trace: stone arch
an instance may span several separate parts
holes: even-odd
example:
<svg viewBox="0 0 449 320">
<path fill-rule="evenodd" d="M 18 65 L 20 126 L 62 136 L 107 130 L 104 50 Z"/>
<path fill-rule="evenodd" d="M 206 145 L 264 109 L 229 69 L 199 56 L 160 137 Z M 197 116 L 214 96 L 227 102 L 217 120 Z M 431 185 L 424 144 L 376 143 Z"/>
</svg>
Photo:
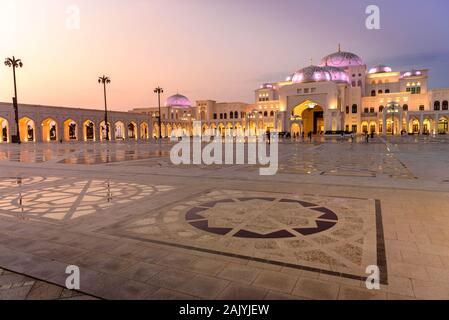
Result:
<svg viewBox="0 0 449 320">
<path fill-rule="evenodd" d="M 127 128 L 128 130 L 128 139 L 131 140 L 137 140 L 138 138 L 137 128 L 137 124 L 133 121 L 130 121 L 128 124 Z M 157 136 L 159 135 L 158 133 Z"/>
<path fill-rule="evenodd" d="M 95 127 L 95 123 L 93 121 L 89 120 L 85 120 L 83 123 L 83 137 L 84 141 L 95 141 L 96 139 Z"/>
<path fill-rule="evenodd" d="M 437 130 L 439 134 L 445 134 L 449 133 L 449 129 L 448 126 L 449 122 L 448 117 L 444 116 L 442 117 L 440 117 L 438 124 L 438 130 Z"/>
<path fill-rule="evenodd" d="M 9 133 L 9 124 L 8 120 L 5 119 L 0 117 L 0 143 L 8 143 L 10 134 Z"/>
<path fill-rule="evenodd" d="M 42 128 L 42 141 L 47 142 L 53 142 L 58 140 L 58 133 L 59 135 L 58 129 L 58 125 L 57 121 L 52 118 L 48 118 L 44 120 L 43 120 L 41 124 Z"/>
<path fill-rule="evenodd" d="M 146 122 L 142 122 L 140 125 L 140 139 L 145 140 L 149 139 L 149 127 L 147 123 Z M 162 136 L 164 136 L 165 127 L 163 123 L 162 126 Z"/>
<path fill-rule="evenodd" d="M 100 122 L 100 141 L 105 141 L 106 139 L 106 129 L 105 122 L 104 120 Z M 109 141 L 112 140 L 111 137 L 111 124 L 108 120 L 108 124 L 109 129 L 108 133 Z"/>
<path fill-rule="evenodd" d="M 126 137 L 125 132 L 126 134 L 125 126 L 124 122 L 119 120 L 120 121 L 116 121 L 114 125 L 114 139 L 117 140 L 122 140 L 122 141 L 126 139 Z"/>
<path fill-rule="evenodd" d="M 19 119 L 19 126 L 20 138 L 21 142 L 36 142 L 36 125 L 34 120 L 26 116 Z"/>
<path fill-rule="evenodd" d="M 409 124 L 409 132 L 413 134 L 419 134 L 420 132 L 421 126 L 420 122 L 418 118 L 411 118 Z"/>
<path fill-rule="evenodd" d="M 74 141 L 78 140 L 78 124 L 73 119 L 69 118 L 63 122 L 63 137 L 64 141 Z"/>
</svg>

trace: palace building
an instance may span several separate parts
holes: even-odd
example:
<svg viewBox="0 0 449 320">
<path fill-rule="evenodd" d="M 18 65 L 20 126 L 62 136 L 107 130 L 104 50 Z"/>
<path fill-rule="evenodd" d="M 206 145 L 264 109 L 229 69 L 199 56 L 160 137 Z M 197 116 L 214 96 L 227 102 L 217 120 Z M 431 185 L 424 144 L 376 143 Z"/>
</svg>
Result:
<svg viewBox="0 0 449 320">
<path fill-rule="evenodd" d="M 323 58 L 320 65 L 310 65 L 287 76 L 284 81 L 263 84 L 255 92 L 255 100 L 254 104 L 240 103 L 220 103 L 210 100 L 197 101 L 195 106 L 184 96 L 178 94 L 169 98 L 161 111 L 162 133 L 163 137 L 170 136 L 173 129 L 181 129 L 187 134 L 192 134 L 192 124 L 194 120 L 202 120 L 203 130 L 212 129 L 222 132 L 226 129 L 249 129 L 253 132 L 270 130 L 294 134 L 310 133 L 317 134 L 361 133 L 390 134 L 437 134 L 448 133 L 449 109 L 448 111 L 449 89 L 429 89 L 428 84 L 428 69 L 398 71 L 389 66 L 379 65 L 369 68 L 358 55 L 339 50 Z M 150 115 L 153 119 L 153 136 L 158 137 L 158 108 L 146 108 L 132 110 Z"/>
<path fill-rule="evenodd" d="M 226 129 L 248 130 L 252 133 L 263 132 L 268 130 L 295 135 L 312 133 L 318 135 L 349 133 L 374 133 L 379 135 L 422 134 L 448 134 L 449 108 L 449 89 L 430 89 L 428 85 L 429 69 L 399 71 L 385 65 L 368 67 L 359 55 L 339 50 L 323 58 L 320 64 L 307 66 L 287 76 L 285 80 L 273 83 L 265 83 L 255 90 L 255 103 L 231 102 L 218 102 L 211 100 L 196 101 L 195 106 L 185 95 L 177 94 L 169 97 L 161 109 L 161 126 L 159 130 L 159 111 L 157 107 L 133 109 L 129 112 L 109 112 L 110 140 L 145 140 L 157 136 L 169 137 L 175 134 L 200 135 L 202 132 L 193 132 L 193 121 L 201 121 L 203 133 L 209 129 L 216 133 L 225 134 Z M 96 110 L 27 105 L 19 105 L 19 123 L 21 142 L 78 141 L 100 141 L 105 139 L 104 111 Z M 12 103 L 0 103 L 0 142 L 10 142 L 16 127 Z"/>
</svg>

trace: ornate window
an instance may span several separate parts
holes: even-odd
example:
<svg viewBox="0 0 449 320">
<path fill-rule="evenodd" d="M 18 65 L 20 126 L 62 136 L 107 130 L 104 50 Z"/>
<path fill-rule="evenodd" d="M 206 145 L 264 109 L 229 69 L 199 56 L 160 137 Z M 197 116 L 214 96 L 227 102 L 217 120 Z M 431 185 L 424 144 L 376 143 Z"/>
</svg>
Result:
<svg viewBox="0 0 449 320">
<path fill-rule="evenodd" d="M 439 111 L 440 109 L 440 101 L 435 101 L 434 104 L 434 109 L 435 111 Z"/>
<path fill-rule="evenodd" d="M 443 100 L 442 109 L 443 110 L 447 111 L 448 109 L 448 102 L 446 99 L 444 102 Z"/>
<path fill-rule="evenodd" d="M 403 107 L 403 111 L 408 111 L 409 108 L 407 104 L 404 104 Z"/>
<path fill-rule="evenodd" d="M 358 108 L 357 104 L 353 104 L 352 107 L 352 112 L 353 114 L 357 114 L 358 112 Z"/>
</svg>

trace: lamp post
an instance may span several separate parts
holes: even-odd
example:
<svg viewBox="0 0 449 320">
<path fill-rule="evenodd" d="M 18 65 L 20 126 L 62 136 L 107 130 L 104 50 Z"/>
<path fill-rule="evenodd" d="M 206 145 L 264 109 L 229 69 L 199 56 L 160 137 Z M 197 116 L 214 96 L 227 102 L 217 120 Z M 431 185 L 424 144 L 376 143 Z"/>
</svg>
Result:
<svg viewBox="0 0 449 320">
<path fill-rule="evenodd" d="M 165 92 L 164 91 L 163 88 L 162 88 L 158 86 L 158 87 L 154 89 L 154 94 L 155 92 L 158 96 L 158 109 L 159 111 L 158 118 L 159 134 L 159 138 L 161 141 L 162 137 L 162 131 L 161 124 L 162 126 L 161 119 L 161 108 L 160 95 Z"/>
<path fill-rule="evenodd" d="M 12 58 L 6 58 L 4 64 L 8 67 L 12 67 L 13 71 L 14 88 L 13 109 L 14 107 L 15 117 L 16 127 L 17 129 L 16 134 L 17 134 L 15 139 L 19 145 L 21 142 L 19 128 L 19 120 L 18 107 L 17 92 L 16 77 L 16 73 L 15 69 L 18 68 L 22 68 L 23 66 L 21 59 L 17 59 L 13 56 Z"/>
<path fill-rule="evenodd" d="M 107 103 L 106 88 L 106 84 L 112 83 L 111 82 L 110 78 L 104 75 L 101 77 L 99 77 L 98 82 L 98 83 L 103 84 L 104 90 L 104 94 L 105 112 L 104 118 L 106 130 L 106 141 L 109 141 L 109 129 L 108 116 Z"/>
<path fill-rule="evenodd" d="M 392 114 L 392 136 L 394 136 L 395 132 L 395 114 L 399 109 L 396 108 L 400 105 L 397 103 L 391 102 L 388 107 L 388 109 Z"/>
</svg>

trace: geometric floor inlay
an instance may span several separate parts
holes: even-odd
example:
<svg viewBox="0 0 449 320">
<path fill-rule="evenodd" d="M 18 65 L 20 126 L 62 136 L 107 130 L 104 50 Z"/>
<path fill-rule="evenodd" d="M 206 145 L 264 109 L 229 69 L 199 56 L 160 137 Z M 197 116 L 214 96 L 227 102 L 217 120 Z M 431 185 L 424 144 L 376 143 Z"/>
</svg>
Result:
<svg viewBox="0 0 449 320">
<path fill-rule="evenodd" d="M 23 179 L 19 178 L 7 178 L 0 181 L 0 216 L 15 217 L 28 220 L 35 220 L 49 222 L 58 222 L 71 220 L 95 214 L 117 206 L 141 200 L 149 196 L 153 196 L 163 192 L 168 192 L 174 188 L 161 185 L 151 185 L 113 180 L 80 178 L 28 177 Z"/>
<path fill-rule="evenodd" d="M 152 212 L 131 221 L 124 221 L 104 231 L 125 237 L 217 254 L 232 256 L 269 263 L 356 279 L 366 279 L 365 269 L 371 265 L 378 265 L 381 270 L 383 283 L 387 281 L 387 271 L 385 265 L 385 253 L 380 204 L 377 200 L 306 195 L 300 196 L 293 194 L 231 190 L 213 190 Z"/>
</svg>

